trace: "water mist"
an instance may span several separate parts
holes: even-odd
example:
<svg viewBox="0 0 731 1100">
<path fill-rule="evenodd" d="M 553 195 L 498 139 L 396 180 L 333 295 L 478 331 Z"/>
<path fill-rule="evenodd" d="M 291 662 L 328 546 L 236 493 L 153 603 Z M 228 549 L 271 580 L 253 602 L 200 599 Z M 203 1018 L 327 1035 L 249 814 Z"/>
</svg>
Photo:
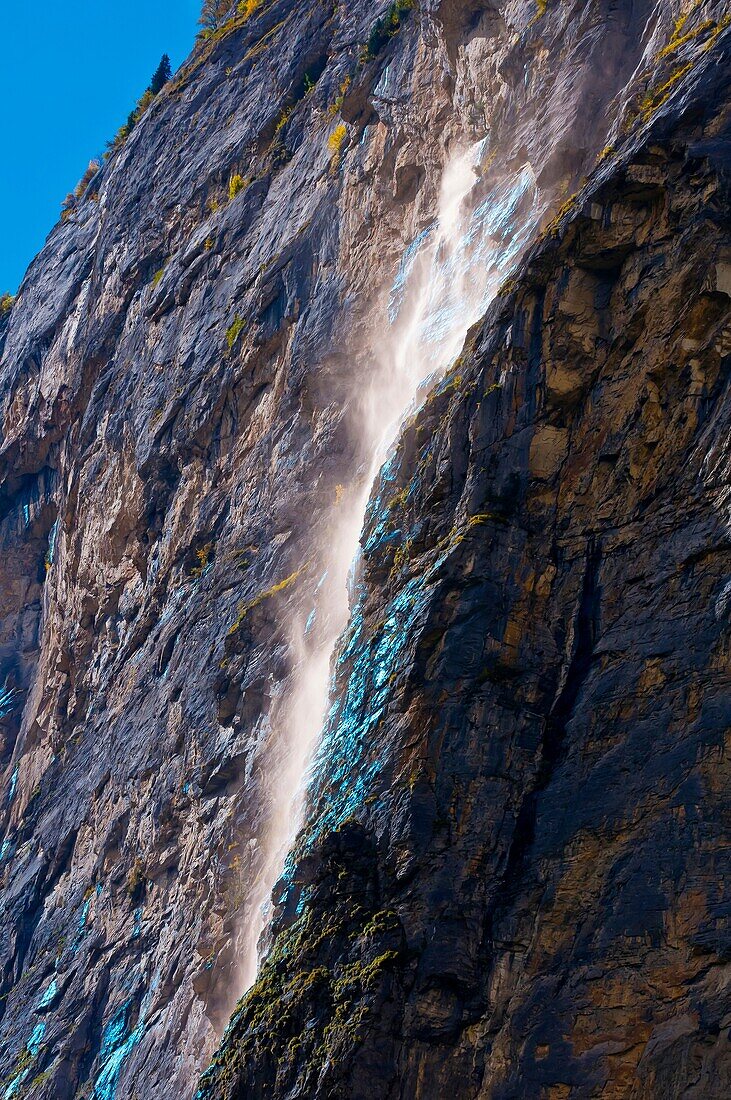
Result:
<svg viewBox="0 0 731 1100">
<path fill-rule="evenodd" d="M 291 643 L 296 663 L 292 686 L 283 706 L 288 719 L 279 739 L 279 756 L 268 777 L 271 814 L 265 836 L 260 838 L 260 873 L 250 889 L 248 911 L 250 915 L 242 952 L 242 988 L 247 989 L 255 981 L 258 963 L 257 945 L 266 923 L 268 900 L 301 824 L 309 768 L 326 713 L 332 656 L 349 617 L 348 576 L 359 552 L 359 542 L 371 488 L 406 415 L 414 410 L 459 354 L 469 327 L 479 319 L 531 236 L 545 208 L 529 165 L 509 177 L 495 180 L 482 175 L 488 152 L 486 140 L 452 155 L 443 172 L 437 217 L 406 250 L 389 296 L 386 318 L 376 318 L 372 369 L 358 410 L 365 452 L 371 459 L 356 488 L 333 512 L 326 542 L 328 549 L 316 595 L 316 605 L 306 623 L 294 623 Z M 320 629 L 311 630 L 315 615 Z"/>
</svg>

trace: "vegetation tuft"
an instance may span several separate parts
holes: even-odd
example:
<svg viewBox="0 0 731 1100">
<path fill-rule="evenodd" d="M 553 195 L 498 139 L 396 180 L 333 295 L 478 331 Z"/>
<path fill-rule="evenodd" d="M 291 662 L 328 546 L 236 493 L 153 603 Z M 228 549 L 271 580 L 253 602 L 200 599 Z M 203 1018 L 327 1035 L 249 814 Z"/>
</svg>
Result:
<svg viewBox="0 0 731 1100">
<path fill-rule="evenodd" d="M 351 85 L 351 76 L 347 75 L 341 84 L 336 98 L 329 108 L 329 113 L 333 115 L 337 114 L 342 107 L 346 95 Z"/>
<path fill-rule="evenodd" d="M 201 29 L 199 37 L 204 40 L 219 37 L 219 32 L 225 32 L 231 27 L 250 18 L 262 4 L 263 0 L 239 0 L 238 4 L 230 0 L 204 0 L 199 21 Z"/>
<path fill-rule="evenodd" d="M 211 559 L 214 551 L 214 543 L 211 541 L 197 549 L 195 555 L 196 565 L 190 571 L 190 576 L 194 578 L 200 578 L 207 570 L 211 563 Z"/>
<path fill-rule="evenodd" d="M 343 145 L 347 136 L 347 128 L 344 123 L 340 123 L 332 132 L 328 139 L 328 148 L 331 154 L 331 165 L 334 171 L 338 166 L 342 155 Z"/>
<path fill-rule="evenodd" d="M 129 115 L 127 120 L 119 130 L 112 141 L 108 142 L 106 156 L 110 156 L 112 152 L 124 145 L 142 116 L 171 77 L 171 65 L 168 55 L 164 54 L 152 77 L 148 87 L 134 109 Z"/>
<path fill-rule="evenodd" d="M 233 200 L 246 186 L 246 181 L 240 174 L 236 173 L 230 177 L 228 191 L 229 200 Z"/>
<path fill-rule="evenodd" d="M 368 41 L 361 53 L 360 60 L 362 64 L 372 60 L 376 57 L 392 37 L 398 33 L 403 23 L 413 8 L 415 0 L 394 0 L 383 18 L 378 19 L 371 29 Z"/>
<path fill-rule="evenodd" d="M 245 326 L 245 320 L 236 314 L 232 323 L 227 330 L 226 335 L 227 346 L 229 350 L 232 350 L 238 338 Z"/>
</svg>

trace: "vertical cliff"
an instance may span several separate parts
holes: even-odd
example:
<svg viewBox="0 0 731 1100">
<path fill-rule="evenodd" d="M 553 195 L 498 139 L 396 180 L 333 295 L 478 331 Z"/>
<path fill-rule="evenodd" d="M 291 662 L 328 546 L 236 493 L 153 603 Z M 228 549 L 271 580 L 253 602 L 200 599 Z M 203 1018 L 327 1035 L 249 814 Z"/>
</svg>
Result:
<svg viewBox="0 0 731 1100">
<path fill-rule="evenodd" d="M 305 690 L 315 667 L 324 684 L 332 645 L 345 621 L 343 548 L 370 482 L 378 418 L 429 371 L 397 358 L 415 315 L 441 349 L 503 289 L 452 371 L 407 426 L 375 487 L 304 823 L 275 896 L 274 947 L 201 1087 L 210 1096 L 439 1096 L 724 1095 L 724 888 L 718 835 L 724 802 L 722 736 L 728 725 L 728 115 L 728 17 L 724 3 L 440 3 L 381 5 L 278 1 L 244 6 L 197 48 L 49 239 L 0 325 L 0 541 L 0 723 L 3 776 L 0 1068 L 6 1096 L 151 1100 L 192 1095 L 252 970 L 260 905 L 278 876 L 308 752 L 321 732 Z M 444 180 L 461 154 L 470 168 L 456 219 L 460 248 L 447 248 Z M 543 226 L 543 235 L 513 283 L 513 269 Z M 437 269 L 439 294 L 422 296 Z"/>
<path fill-rule="evenodd" d="M 717 1097 L 731 1090 L 728 879 L 731 554 L 728 505 L 731 338 L 731 111 L 727 93 L 728 57 L 720 59 L 685 102 L 652 128 L 645 141 L 596 176 L 548 231 L 469 339 L 461 359 L 405 429 L 371 499 L 352 617 L 338 651 L 331 708 L 316 763 L 306 822 L 278 888 L 273 947 L 256 984 L 243 1000 L 198 1095 L 218 1100 L 251 1097 Z"/>
</svg>

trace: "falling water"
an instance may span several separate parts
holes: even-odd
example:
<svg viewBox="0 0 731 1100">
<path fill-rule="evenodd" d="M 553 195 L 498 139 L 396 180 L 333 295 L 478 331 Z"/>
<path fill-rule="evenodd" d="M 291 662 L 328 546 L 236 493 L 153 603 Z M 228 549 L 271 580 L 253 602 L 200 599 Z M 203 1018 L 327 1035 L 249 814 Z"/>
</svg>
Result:
<svg viewBox="0 0 731 1100">
<path fill-rule="evenodd" d="M 489 150 L 484 140 L 450 158 L 443 174 L 437 217 L 406 250 L 388 300 L 388 324 L 379 324 L 369 388 L 359 396 L 364 448 L 372 457 L 356 492 L 336 510 L 328 537 L 328 568 L 318 584 L 315 607 L 305 623 L 294 624 L 293 640 L 296 662 L 293 686 L 287 701 L 287 718 L 282 757 L 270 770 L 272 815 L 262 845 L 262 869 L 250 897 L 250 919 L 243 951 L 243 989 L 254 982 L 258 966 L 257 944 L 267 921 L 267 902 L 301 823 L 308 768 L 325 719 L 332 655 L 349 617 L 348 575 L 359 552 L 359 542 L 372 486 L 407 414 L 420 402 L 461 350 L 468 329 L 480 318 L 531 237 L 545 207 L 529 164 L 507 179 L 496 181 L 481 177 Z M 319 629 L 311 629 L 316 617 Z"/>
</svg>

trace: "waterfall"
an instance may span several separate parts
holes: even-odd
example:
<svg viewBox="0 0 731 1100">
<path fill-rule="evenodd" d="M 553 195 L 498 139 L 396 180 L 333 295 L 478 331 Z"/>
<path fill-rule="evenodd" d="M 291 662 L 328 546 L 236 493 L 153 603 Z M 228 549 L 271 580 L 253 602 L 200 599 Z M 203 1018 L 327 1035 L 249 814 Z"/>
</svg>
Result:
<svg viewBox="0 0 731 1100">
<path fill-rule="evenodd" d="M 286 702 L 287 722 L 276 767 L 271 768 L 269 797 L 272 810 L 266 835 L 262 838 L 261 871 L 250 892 L 249 923 L 244 935 L 241 987 L 247 990 L 256 978 L 258 960 L 257 946 L 267 920 L 267 903 L 301 823 L 310 765 L 325 721 L 332 656 L 348 623 L 350 608 L 348 577 L 359 555 L 360 539 L 371 490 L 405 417 L 418 406 L 460 352 L 469 329 L 482 315 L 533 234 L 546 206 L 528 164 L 508 178 L 490 178 L 487 139 L 453 154 L 443 171 L 437 216 L 406 250 L 388 298 L 387 316 L 374 323 L 373 369 L 358 399 L 365 451 L 372 459 L 358 482 L 359 486 L 334 512 L 327 539 L 328 553 L 316 594 L 316 605 L 305 623 L 295 626 L 292 643 L 296 660 L 293 683 Z M 316 619 L 320 630 L 311 629 Z"/>
</svg>

